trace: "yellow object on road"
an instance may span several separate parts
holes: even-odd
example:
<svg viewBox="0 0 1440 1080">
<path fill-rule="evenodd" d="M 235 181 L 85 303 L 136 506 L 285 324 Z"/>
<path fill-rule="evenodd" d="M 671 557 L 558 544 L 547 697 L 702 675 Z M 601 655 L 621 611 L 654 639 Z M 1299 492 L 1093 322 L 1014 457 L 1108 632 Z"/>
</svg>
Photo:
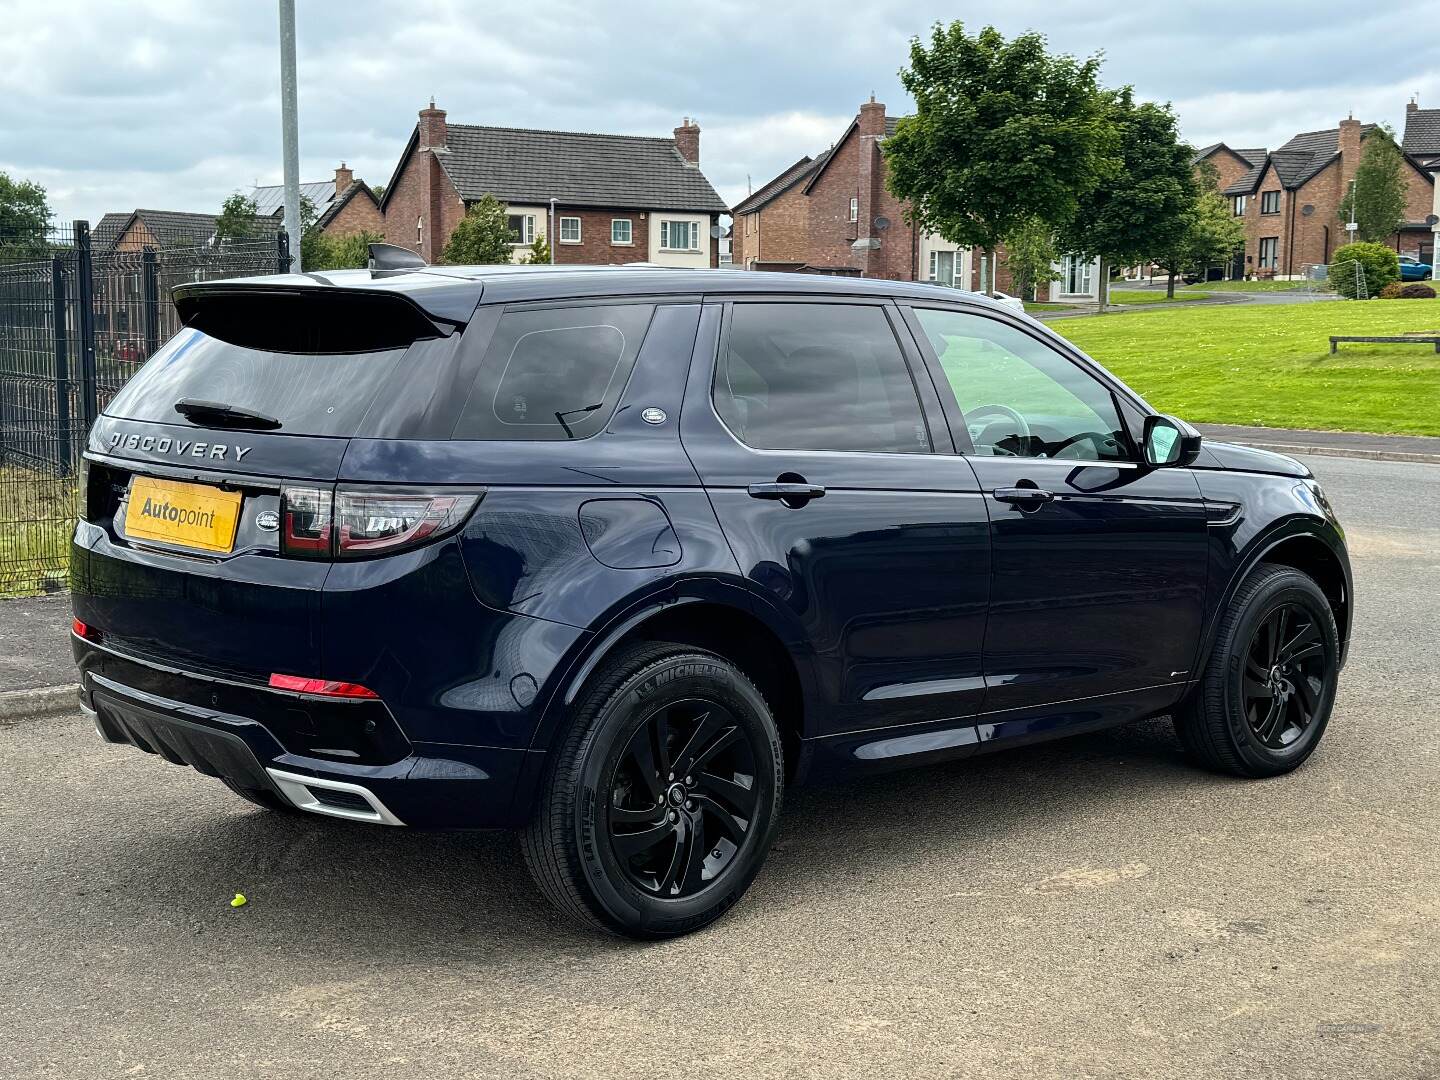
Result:
<svg viewBox="0 0 1440 1080">
<path fill-rule="evenodd" d="M 238 892 L 230 902 L 230 906 L 237 908 L 243 906 L 247 903 L 247 899 L 244 894 Z"/>
</svg>

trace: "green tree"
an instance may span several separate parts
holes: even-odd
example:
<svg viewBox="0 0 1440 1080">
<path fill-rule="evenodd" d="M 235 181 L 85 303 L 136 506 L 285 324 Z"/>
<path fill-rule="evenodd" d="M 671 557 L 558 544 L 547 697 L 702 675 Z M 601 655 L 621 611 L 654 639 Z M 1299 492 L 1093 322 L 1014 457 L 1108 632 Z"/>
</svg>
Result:
<svg viewBox="0 0 1440 1080">
<path fill-rule="evenodd" d="M 528 249 L 523 262 L 529 264 L 549 264 L 551 260 L 551 250 L 545 235 L 541 234 L 536 236 Z"/>
<path fill-rule="evenodd" d="M 1197 194 L 1192 148 L 1180 141 L 1176 116 L 1168 104 L 1135 103 L 1130 87 L 1106 94 L 1110 119 L 1118 132 L 1120 169 L 1113 177 L 1082 194 L 1077 214 L 1061 232 L 1061 244 L 1070 252 L 1100 259 L 1099 309 L 1105 308 L 1110 268 L 1148 261 L 1183 244 L 1190 223 L 1188 212 L 1194 207 Z"/>
<path fill-rule="evenodd" d="M 299 221 L 301 233 L 300 253 L 301 267 L 305 271 L 334 268 L 330 264 L 329 240 L 317 225 L 318 215 L 317 209 L 312 199 L 301 194 L 299 208 Z"/>
<path fill-rule="evenodd" d="M 1005 237 L 1006 264 L 1010 271 L 1016 292 L 1023 300 L 1039 299 L 1034 290 L 1060 278 L 1054 267 L 1056 256 L 1053 230 L 1047 225 L 1033 218 L 1022 223 Z"/>
<path fill-rule="evenodd" d="M 250 239 L 259 235 L 258 206 L 255 200 L 237 191 L 225 200 L 215 225 L 215 235 L 217 243 Z"/>
<path fill-rule="evenodd" d="M 980 247 L 993 267 L 995 246 L 1031 218 L 1058 229 L 1073 218 L 1083 196 L 1115 172 L 1118 136 L 1098 84 L 1099 57 L 1083 60 L 1048 53 L 1044 36 L 1028 32 L 1008 41 L 992 26 L 971 37 L 959 21 L 934 26 L 928 45 L 912 37 L 909 66 L 899 72 L 903 84 L 916 103 L 915 115 L 899 120 L 895 134 L 886 140 L 887 184 L 894 195 L 908 202 L 907 218 L 957 244 Z"/>
<path fill-rule="evenodd" d="M 305 270 L 310 271 L 364 268 L 368 263 L 370 243 L 384 243 L 383 235 L 368 231 L 334 237 L 322 233 L 318 234 L 318 241 L 314 246 L 314 261 L 305 262 Z"/>
<path fill-rule="evenodd" d="M 493 264 L 512 262 L 512 238 L 505 207 L 490 194 L 470 206 L 465 216 L 457 225 L 444 249 L 441 261 L 452 264 Z"/>
<path fill-rule="evenodd" d="M 52 213 L 48 205 L 46 190 L 41 186 L 30 181 L 15 181 L 6 173 L 0 170 L 0 251 L 12 257 L 43 253 L 46 249 Z"/>
<path fill-rule="evenodd" d="M 1230 201 L 1219 192 L 1217 170 L 1208 162 L 1204 162 L 1198 171 L 1194 203 L 1184 213 L 1184 230 L 1170 249 L 1154 253 L 1153 261 L 1168 272 L 1167 295 L 1173 299 L 1178 274 L 1189 272 L 1203 273 L 1212 265 L 1228 263 L 1243 245 L 1245 236 L 1242 220 L 1234 215 Z"/>
<path fill-rule="evenodd" d="M 1382 242 L 1398 231 L 1405 218 L 1407 187 L 1404 172 L 1407 165 L 1389 127 L 1378 125 L 1366 137 L 1363 152 L 1351 188 L 1342 199 L 1338 212 L 1339 221 L 1347 224 L 1351 219 L 1353 203 L 1354 219 L 1358 227 L 1351 240 L 1365 242 Z"/>
<path fill-rule="evenodd" d="M 1399 262 L 1397 253 L 1385 244 L 1376 242 L 1358 242 L 1342 246 L 1335 251 L 1328 268 L 1330 284 L 1340 296 L 1350 299 L 1366 299 L 1376 297 L 1385 286 L 1399 279 Z"/>
</svg>

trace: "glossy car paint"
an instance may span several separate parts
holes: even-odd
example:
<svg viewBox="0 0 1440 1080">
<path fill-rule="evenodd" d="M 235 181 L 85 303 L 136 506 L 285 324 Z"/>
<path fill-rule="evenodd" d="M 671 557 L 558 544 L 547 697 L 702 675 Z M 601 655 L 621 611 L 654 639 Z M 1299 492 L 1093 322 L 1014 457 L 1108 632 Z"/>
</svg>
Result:
<svg viewBox="0 0 1440 1080">
<path fill-rule="evenodd" d="M 144 442 L 157 428 L 103 416 L 90 435 L 94 463 L 247 488 L 247 521 L 284 477 L 351 483 L 459 485 L 485 494 L 459 533 L 400 556 L 330 563 L 278 558 L 262 549 L 213 561 L 129 546 L 111 523 L 80 522 L 73 549 L 75 612 L 103 638 L 75 643 L 86 700 L 99 695 L 240 739 L 258 761 L 304 775 L 363 781 L 412 826 L 463 827 L 516 824 L 532 813 L 545 760 L 582 681 L 649 618 L 682 610 L 739 612 L 780 642 L 803 695 L 799 714 L 777 718 L 795 734 L 797 777 L 898 767 L 1120 723 L 1172 707 L 1202 668 L 1219 613 L 1246 571 L 1280 543 L 1316 545 L 1343 583 L 1339 631 L 1347 637 L 1350 587 L 1342 531 L 1303 466 L 1274 454 L 1207 444 L 1191 467 L 1166 469 L 974 457 L 928 348 L 907 322 L 908 303 L 948 304 L 1018 325 L 1110 383 L 1135 431 L 1150 407 L 1037 322 L 937 287 L 745 272 L 492 270 L 438 292 L 424 273 L 383 279 L 388 291 L 417 280 L 416 303 L 439 297 L 448 316 L 473 308 L 466 326 L 425 355 L 455 355 L 441 386 L 398 385 L 372 429 L 350 440 L 223 432 L 254 446 L 241 469 L 199 458 L 181 463 Z M 791 298 L 883 306 L 913 373 L 936 451 L 930 455 L 757 451 L 740 444 L 715 413 L 709 390 L 729 304 Z M 435 410 L 452 409 L 506 304 L 621 298 L 656 304 L 655 315 L 618 408 L 603 433 L 577 442 L 467 442 L 410 437 Z M 320 704 L 255 686 L 270 670 L 355 682 L 373 689 L 404 742 L 394 761 L 364 762 L 282 743 L 266 715 Z M 795 508 L 749 495 L 749 487 L 794 474 L 826 492 Z M 990 492 L 1025 480 L 1052 486 L 1060 498 L 1033 514 L 997 502 Z M 180 675 L 139 680 L 127 664 Z M 367 288 L 365 275 L 334 274 L 346 287 Z M 180 423 L 172 437 L 214 439 Z"/>
</svg>

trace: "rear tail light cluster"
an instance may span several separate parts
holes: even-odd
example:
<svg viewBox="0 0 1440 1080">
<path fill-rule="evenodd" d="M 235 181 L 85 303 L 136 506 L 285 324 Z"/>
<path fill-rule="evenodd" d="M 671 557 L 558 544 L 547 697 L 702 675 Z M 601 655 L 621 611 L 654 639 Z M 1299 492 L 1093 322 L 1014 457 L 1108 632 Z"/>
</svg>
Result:
<svg viewBox="0 0 1440 1080">
<path fill-rule="evenodd" d="M 276 673 L 269 676 L 268 684 L 271 688 L 321 696 L 366 699 L 375 699 L 379 696 L 373 691 L 359 684 L 347 682 L 304 677 Z"/>
<path fill-rule="evenodd" d="M 400 552 L 444 535 L 459 527 L 482 498 L 483 492 L 407 490 L 402 491 L 289 487 L 282 490 L 281 550 L 283 554 L 311 558 L 353 558 Z"/>
</svg>

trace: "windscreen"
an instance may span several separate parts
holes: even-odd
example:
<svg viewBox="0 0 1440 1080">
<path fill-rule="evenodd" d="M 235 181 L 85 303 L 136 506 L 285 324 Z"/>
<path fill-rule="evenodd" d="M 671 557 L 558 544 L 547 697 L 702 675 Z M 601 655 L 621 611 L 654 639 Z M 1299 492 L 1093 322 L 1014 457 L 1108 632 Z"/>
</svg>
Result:
<svg viewBox="0 0 1440 1080">
<path fill-rule="evenodd" d="M 153 356 L 106 407 L 105 414 L 124 419 L 172 424 L 192 423 L 175 410 L 176 403 L 186 399 L 220 404 L 278 420 L 277 434 L 324 436 L 352 436 L 380 388 L 407 352 L 403 347 L 377 351 L 312 354 L 248 348 L 222 341 L 194 329 L 184 329 Z"/>
</svg>

